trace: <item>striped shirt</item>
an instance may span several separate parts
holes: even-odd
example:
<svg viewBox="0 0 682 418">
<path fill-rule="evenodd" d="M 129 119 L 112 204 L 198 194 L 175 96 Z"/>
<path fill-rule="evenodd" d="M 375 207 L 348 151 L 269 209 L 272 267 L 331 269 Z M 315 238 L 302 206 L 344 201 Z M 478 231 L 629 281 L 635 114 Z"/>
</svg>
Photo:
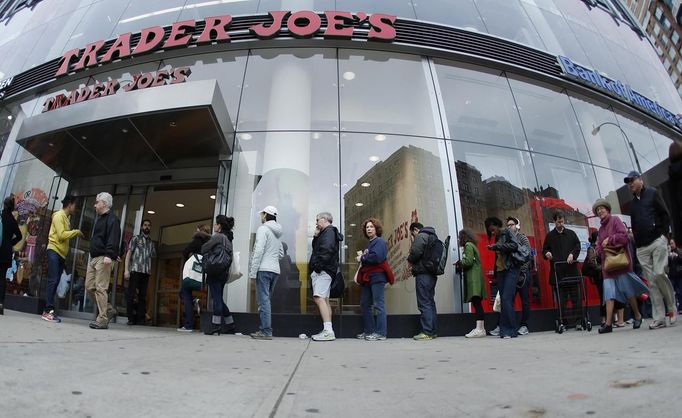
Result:
<svg viewBox="0 0 682 418">
<path fill-rule="evenodd" d="M 155 243 L 147 236 L 140 234 L 132 238 L 129 245 L 130 261 L 129 272 L 135 272 L 149 274 L 151 270 L 151 259 L 156 257 Z"/>
</svg>

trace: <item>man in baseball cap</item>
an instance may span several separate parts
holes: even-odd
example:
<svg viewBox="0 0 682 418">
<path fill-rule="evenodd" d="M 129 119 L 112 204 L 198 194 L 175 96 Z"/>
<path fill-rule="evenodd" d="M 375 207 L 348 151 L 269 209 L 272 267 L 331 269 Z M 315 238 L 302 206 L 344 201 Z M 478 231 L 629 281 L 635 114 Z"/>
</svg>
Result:
<svg viewBox="0 0 682 418">
<path fill-rule="evenodd" d="M 641 178 L 641 174 L 638 171 L 634 170 L 628 173 L 627 177 L 624 178 L 624 183 L 627 184 L 631 183 L 634 179 Z"/>
<path fill-rule="evenodd" d="M 277 208 L 273 206 L 267 206 L 261 210 L 260 213 L 263 213 L 277 217 Z"/>
</svg>

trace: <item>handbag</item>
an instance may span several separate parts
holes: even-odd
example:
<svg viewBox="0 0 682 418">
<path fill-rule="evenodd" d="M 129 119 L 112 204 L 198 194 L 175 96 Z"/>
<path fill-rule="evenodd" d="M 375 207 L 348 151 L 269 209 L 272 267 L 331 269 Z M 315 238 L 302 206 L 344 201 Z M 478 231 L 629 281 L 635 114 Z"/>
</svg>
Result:
<svg viewBox="0 0 682 418">
<path fill-rule="evenodd" d="M 221 275 L 229 271 L 232 261 L 231 256 L 228 252 L 227 243 L 227 238 L 223 234 L 220 245 L 216 245 L 209 253 L 203 254 L 202 261 L 203 270 L 206 274 L 213 275 Z"/>
<path fill-rule="evenodd" d="M 611 272 L 624 269 L 629 266 L 629 259 L 625 247 L 617 248 L 607 246 L 603 248 L 604 257 L 603 268 L 605 272 Z"/>
<path fill-rule="evenodd" d="M 228 283 L 231 283 L 237 280 L 243 276 L 240 266 L 240 251 L 234 251 L 233 254 L 232 262 L 230 266 L 228 277 Z"/>
<path fill-rule="evenodd" d="M 493 311 L 496 312 L 501 312 L 501 299 L 500 292 L 498 291 L 495 298 L 493 306 Z"/>
</svg>

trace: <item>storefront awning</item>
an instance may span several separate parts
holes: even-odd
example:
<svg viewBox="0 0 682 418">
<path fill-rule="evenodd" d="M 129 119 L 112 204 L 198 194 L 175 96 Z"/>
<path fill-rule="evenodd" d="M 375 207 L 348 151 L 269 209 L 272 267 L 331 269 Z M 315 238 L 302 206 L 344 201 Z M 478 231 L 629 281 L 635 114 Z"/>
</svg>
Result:
<svg viewBox="0 0 682 418">
<path fill-rule="evenodd" d="M 158 170 L 217 166 L 219 158 L 225 158 L 231 151 L 233 129 L 224 101 L 216 82 L 212 80 L 206 80 L 164 86 L 129 92 L 124 92 L 63 107 L 28 118 L 23 122 L 16 141 L 48 166 L 67 179 L 112 174 L 131 173 Z"/>
</svg>

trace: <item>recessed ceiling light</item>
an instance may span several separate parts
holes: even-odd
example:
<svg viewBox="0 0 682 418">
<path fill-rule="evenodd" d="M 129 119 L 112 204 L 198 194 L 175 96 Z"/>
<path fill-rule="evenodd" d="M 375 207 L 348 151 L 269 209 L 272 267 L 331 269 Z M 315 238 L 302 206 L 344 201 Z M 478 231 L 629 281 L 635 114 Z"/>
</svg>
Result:
<svg viewBox="0 0 682 418">
<path fill-rule="evenodd" d="M 352 238 L 354 236 L 350 235 L 345 236 L 348 238 Z"/>
<path fill-rule="evenodd" d="M 151 215 L 155 214 L 156 212 L 152 210 L 148 210 L 147 213 Z"/>
<path fill-rule="evenodd" d="M 177 125 L 175 121 L 171 121 L 169 124 L 170 127 L 176 127 Z"/>
<path fill-rule="evenodd" d="M 248 133 L 242 133 L 244 134 L 240 134 L 240 139 L 247 141 L 252 139 L 252 135 Z"/>
<path fill-rule="evenodd" d="M 123 128 L 120 130 L 124 133 L 128 133 L 128 129 L 124 128 Z"/>
<path fill-rule="evenodd" d="M 179 208 L 183 208 L 185 205 L 181 203 L 176 203 L 175 206 Z"/>
<path fill-rule="evenodd" d="M 365 187 L 369 187 L 370 185 L 370 183 L 366 182 L 360 184 L 362 185 L 360 186 Z"/>
<path fill-rule="evenodd" d="M 351 223 L 350 226 L 353 227 L 357 226 L 355 223 Z"/>
<path fill-rule="evenodd" d="M 348 71 L 343 73 L 343 77 L 344 79 L 349 81 L 354 79 L 356 75 L 355 73 L 351 71 Z"/>
<path fill-rule="evenodd" d="M 13 116 L 12 115 L 8 115 L 7 118 L 8 120 L 12 120 L 13 118 Z"/>
<path fill-rule="evenodd" d="M 48 145 L 50 147 L 54 147 L 54 144 L 51 142 L 49 142 Z"/>
<path fill-rule="evenodd" d="M 375 162 L 379 161 L 380 158 L 377 156 L 370 156 L 368 161 Z"/>
<path fill-rule="evenodd" d="M 87 138 L 87 136 L 83 135 L 82 134 L 81 139 L 86 140 Z"/>
<path fill-rule="evenodd" d="M 360 207 L 364 206 L 364 204 L 360 202 L 356 203 L 355 202 L 355 206 Z"/>
<path fill-rule="evenodd" d="M 379 142 L 385 141 L 386 140 L 386 136 L 382 134 L 379 134 L 375 136 L 375 140 Z"/>
<path fill-rule="evenodd" d="M 215 200 L 216 198 L 216 196 L 214 195 L 210 195 L 210 199 Z"/>
</svg>

